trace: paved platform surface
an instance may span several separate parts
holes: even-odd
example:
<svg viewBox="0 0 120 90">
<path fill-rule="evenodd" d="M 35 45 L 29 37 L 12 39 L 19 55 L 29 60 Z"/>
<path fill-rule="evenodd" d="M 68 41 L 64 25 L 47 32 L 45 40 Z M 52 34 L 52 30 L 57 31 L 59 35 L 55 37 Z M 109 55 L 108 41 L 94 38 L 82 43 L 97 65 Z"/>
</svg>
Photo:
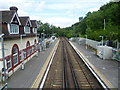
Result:
<svg viewBox="0 0 120 90">
<path fill-rule="evenodd" d="M 119 77 L 120 73 L 120 70 L 119 72 L 120 68 L 120 62 L 115 60 L 104 60 L 100 59 L 96 54 L 95 56 L 95 51 L 89 47 L 88 46 L 87 50 L 85 45 L 79 45 L 78 43 L 74 42 L 72 42 L 75 47 L 76 45 L 76 49 L 77 47 L 79 51 L 82 52 L 82 53 L 91 63 L 92 64 L 105 76 L 108 81 L 112 84 L 114 88 L 118 88 L 118 84 L 119 86 L 118 81 L 119 80 L 120 82 L 120 75 Z"/>
<path fill-rule="evenodd" d="M 21 70 L 21 68 L 17 71 L 7 80 L 8 86 L 8 88 L 30 88 L 34 82 L 43 65 L 47 59 L 47 58 L 50 54 L 57 41 L 57 40 L 53 43 L 52 43 L 50 47 L 46 49 L 46 51 L 39 52 L 38 56 L 33 57 L 32 59 L 25 64 L 25 69 L 23 70 Z"/>
</svg>

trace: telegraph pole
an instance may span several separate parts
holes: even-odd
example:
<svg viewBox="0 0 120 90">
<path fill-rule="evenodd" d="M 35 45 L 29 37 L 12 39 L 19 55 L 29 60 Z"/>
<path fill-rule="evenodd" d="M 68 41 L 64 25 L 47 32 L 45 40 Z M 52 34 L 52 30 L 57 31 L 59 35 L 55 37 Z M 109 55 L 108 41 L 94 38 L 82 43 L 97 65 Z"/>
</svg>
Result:
<svg viewBox="0 0 120 90">
<path fill-rule="evenodd" d="M 105 18 L 104 20 L 104 31 L 105 29 L 105 24 L 106 26 Z"/>
</svg>

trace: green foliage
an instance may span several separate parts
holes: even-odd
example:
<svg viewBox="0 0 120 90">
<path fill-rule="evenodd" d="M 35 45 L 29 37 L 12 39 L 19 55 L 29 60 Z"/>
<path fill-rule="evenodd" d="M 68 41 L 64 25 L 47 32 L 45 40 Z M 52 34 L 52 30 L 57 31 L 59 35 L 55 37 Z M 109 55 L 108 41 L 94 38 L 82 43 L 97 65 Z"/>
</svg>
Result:
<svg viewBox="0 0 120 90">
<path fill-rule="evenodd" d="M 100 10 L 96 11 L 97 12 L 89 13 L 89 16 L 88 14 L 86 22 L 87 26 L 86 33 L 89 37 L 90 38 L 95 40 L 99 40 L 99 36 L 102 36 L 100 35 L 104 36 L 104 40 L 110 40 L 115 41 L 113 40 L 118 40 L 120 41 L 119 35 L 120 31 L 120 22 L 119 17 L 120 19 L 120 13 L 118 13 L 120 10 L 120 2 L 116 3 L 117 2 L 111 2 L 101 7 Z M 104 18 L 105 20 L 105 30 L 103 30 L 104 26 Z"/>
<path fill-rule="evenodd" d="M 46 35 L 46 37 L 50 37 L 50 36 L 54 35 L 58 36 L 62 34 L 61 33 L 60 27 L 56 27 L 53 25 L 48 24 L 50 23 L 43 23 L 40 21 L 38 21 L 38 26 L 39 26 L 38 30 L 38 34 L 42 35 L 41 34 L 41 33 L 45 33 Z"/>
<path fill-rule="evenodd" d="M 84 18 L 83 17 L 79 17 L 79 22 L 78 22 L 74 24 L 70 27 L 63 28 L 57 27 L 54 26 L 47 23 L 41 23 L 43 22 L 39 21 L 39 26 L 38 33 L 42 33 L 44 29 L 45 31 L 45 33 L 51 35 L 55 34 L 56 36 L 69 37 L 67 38 L 74 37 L 84 37 L 86 35 L 91 39 L 100 41 L 101 40 L 99 36 L 104 36 L 104 40 L 120 41 L 120 12 L 119 14 L 120 10 L 120 1 L 118 2 L 112 2 L 108 3 L 105 5 L 101 6 L 99 10 L 94 12 L 88 12 Z M 105 31 L 104 28 L 104 19 L 105 21 Z"/>
<path fill-rule="evenodd" d="M 80 36 L 80 35 L 82 36 L 87 35 L 88 37 L 89 38 L 95 40 L 99 40 L 97 41 L 102 40 L 98 37 L 100 36 L 104 36 L 104 40 L 109 40 L 116 41 L 116 40 L 120 41 L 120 12 L 119 14 L 120 10 L 120 1 L 118 2 L 113 2 L 107 3 L 107 4 L 100 7 L 100 10 L 96 11 L 91 13 L 92 12 L 89 12 L 85 15 L 87 16 L 83 18 L 81 17 L 79 18 L 80 22 L 75 23 L 75 24 L 68 28 L 73 28 L 73 31 L 77 34 L 73 36 Z M 105 21 L 105 31 L 104 28 L 104 19 Z M 67 28 L 66 29 L 67 31 Z"/>
<path fill-rule="evenodd" d="M 95 12 L 91 13 L 88 17 L 87 15 L 87 19 L 86 22 L 88 28 L 89 26 L 92 30 L 101 29 L 104 27 L 103 22 L 104 18 L 102 17 L 103 13 L 104 12 L 98 11 L 100 12 Z"/>
</svg>

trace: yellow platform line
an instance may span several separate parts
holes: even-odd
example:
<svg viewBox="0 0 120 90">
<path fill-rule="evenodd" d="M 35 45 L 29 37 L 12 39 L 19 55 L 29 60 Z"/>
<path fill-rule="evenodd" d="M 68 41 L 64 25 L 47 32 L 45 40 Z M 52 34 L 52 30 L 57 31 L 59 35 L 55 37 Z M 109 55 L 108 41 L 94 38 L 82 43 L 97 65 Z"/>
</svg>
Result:
<svg viewBox="0 0 120 90">
<path fill-rule="evenodd" d="M 59 40 L 58 40 L 53 49 L 52 50 L 52 51 L 46 60 L 46 61 L 43 66 L 35 80 L 32 86 L 30 87 L 33 88 L 38 88 L 39 85 L 41 80 L 42 80 L 42 78 L 45 72 L 51 58 L 54 52 L 54 50 L 56 50 L 58 46 Z"/>
<path fill-rule="evenodd" d="M 89 65 L 100 78 L 107 86 L 107 87 L 113 89 L 111 88 L 115 88 L 107 78 L 94 66 L 85 56 L 81 51 L 77 49 L 75 45 L 72 44 L 79 53 Z M 71 43 L 71 42 L 70 41 L 70 43 Z"/>
</svg>

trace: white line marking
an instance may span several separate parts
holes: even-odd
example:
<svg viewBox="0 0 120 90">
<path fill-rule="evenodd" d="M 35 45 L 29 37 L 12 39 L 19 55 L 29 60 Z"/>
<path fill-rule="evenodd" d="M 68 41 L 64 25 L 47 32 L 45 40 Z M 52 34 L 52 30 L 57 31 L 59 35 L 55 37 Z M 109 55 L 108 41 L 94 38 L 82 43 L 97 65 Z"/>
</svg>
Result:
<svg viewBox="0 0 120 90">
<path fill-rule="evenodd" d="M 57 44 L 54 51 L 50 60 L 50 62 L 48 66 L 44 76 L 40 86 L 40 89 L 43 88 L 44 84 L 46 79 L 51 65 L 55 54 L 57 49 L 58 44 Z M 58 42 L 59 44 L 59 41 Z"/>
<path fill-rule="evenodd" d="M 100 83 L 103 87 L 104 88 L 107 90 L 107 88 L 108 88 L 105 84 L 100 78 L 94 71 L 90 66 L 81 55 L 78 51 L 79 51 L 70 41 L 69 42 L 74 49 L 77 53 L 82 59 L 87 66 L 90 70 Z"/>
</svg>

